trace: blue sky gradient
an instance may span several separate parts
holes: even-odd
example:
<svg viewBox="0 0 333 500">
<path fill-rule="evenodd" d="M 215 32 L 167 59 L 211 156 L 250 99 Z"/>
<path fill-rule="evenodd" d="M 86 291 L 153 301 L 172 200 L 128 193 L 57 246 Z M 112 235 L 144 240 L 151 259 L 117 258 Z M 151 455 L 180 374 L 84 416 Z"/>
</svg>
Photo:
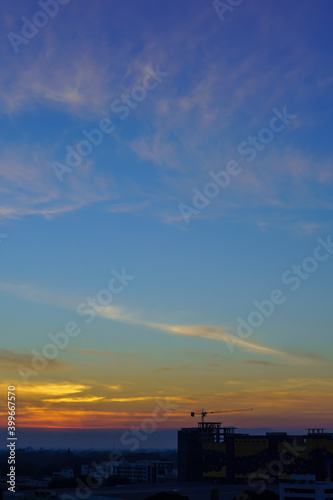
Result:
<svg viewBox="0 0 333 500">
<path fill-rule="evenodd" d="M 236 414 L 229 423 L 243 427 L 329 426 L 333 414 L 327 396 L 333 394 L 331 284 L 333 257 L 328 250 L 325 260 L 309 263 L 316 267 L 294 292 L 281 276 L 313 255 L 320 237 L 326 242 L 332 232 L 332 117 L 333 91 L 331 18 L 333 9 L 331 1 L 243 1 L 221 20 L 212 3 L 201 0 L 157 2 L 69 1 L 34 34 L 16 46 L 12 34 L 23 37 L 24 17 L 30 21 L 42 7 L 36 1 L 18 0 L 0 7 L 2 60 L 0 102 L 0 232 L 8 236 L 0 241 L 2 343 L 0 353 L 3 388 L 11 382 L 20 386 L 22 427 L 125 427 L 152 413 L 155 397 L 173 397 L 180 404 L 166 426 L 187 425 L 191 408 L 256 408 L 252 415 Z M 61 332 L 68 321 L 76 321 L 83 331 L 39 373 L 23 383 L 17 366 L 31 366 L 33 348 L 41 352 L 48 340 L 48 332 Z M 88 324 L 76 313 L 79 304 L 106 288 L 114 270 L 124 269 L 135 278 Z M 239 316 L 246 320 L 255 309 L 253 302 L 267 300 L 274 289 L 280 289 L 286 299 L 245 339 L 238 334 Z M 97 133 L 97 145 L 73 167 L 65 162 L 69 147 L 79 152 L 85 131 L 98 130 L 102 119 L 112 120 L 113 133 Z M 196 206 L 195 195 L 203 196 L 212 175 L 226 170 L 229 160 L 235 160 L 240 171 L 219 194 Z M 273 117 L 284 111 L 294 116 L 273 122 L 284 130 L 270 132 Z M 113 111 L 128 94 L 133 95 L 126 111 Z M 41 384 L 56 394 L 51 402 L 39 391 Z M 241 152 L 259 134 L 252 156 Z M 55 172 L 55 162 L 66 166 L 59 179 Z M 155 88 L 141 90 L 144 80 Z M 113 393 L 127 401 L 112 402 Z M 154 71 L 163 75 L 148 78 Z"/>
</svg>

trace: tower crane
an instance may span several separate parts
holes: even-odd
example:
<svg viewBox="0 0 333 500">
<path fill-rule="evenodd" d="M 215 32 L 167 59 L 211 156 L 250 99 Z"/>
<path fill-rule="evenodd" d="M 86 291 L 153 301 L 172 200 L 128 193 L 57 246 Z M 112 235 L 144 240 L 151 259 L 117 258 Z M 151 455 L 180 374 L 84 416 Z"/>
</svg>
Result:
<svg viewBox="0 0 333 500">
<path fill-rule="evenodd" d="M 211 411 L 206 411 L 203 409 L 200 411 L 195 412 L 191 412 L 191 417 L 194 417 L 199 414 L 201 415 L 202 423 L 204 423 L 204 420 L 207 415 L 207 414 L 211 414 L 215 413 L 219 414 L 226 413 L 231 413 L 247 411 L 253 411 L 253 408 L 249 409 L 239 409 L 231 410 Z"/>
</svg>

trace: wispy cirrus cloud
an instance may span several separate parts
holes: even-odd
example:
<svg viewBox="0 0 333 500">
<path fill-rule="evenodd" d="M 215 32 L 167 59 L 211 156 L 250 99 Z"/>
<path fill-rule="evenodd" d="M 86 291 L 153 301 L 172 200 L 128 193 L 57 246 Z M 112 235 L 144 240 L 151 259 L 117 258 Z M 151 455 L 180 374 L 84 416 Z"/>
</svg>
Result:
<svg viewBox="0 0 333 500">
<path fill-rule="evenodd" d="M 19 365 L 26 365 L 30 366 L 35 356 L 31 353 L 27 353 L 18 351 L 14 349 L 0 349 L 0 357 L 1 369 L 8 369 L 17 371 Z M 56 359 L 50 359 L 46 367 L 46 371 L 56 371 L 64 369 L 66 366 L 66 364 Z"/>
<path fill-rule="evenodd" d="M 324 358 L 311 354 L 291 352 L 258 344 L 241 338 L 231 333 L 228 328 L 219 326 L 199 325 L 177 325 L 153 322 L 140 317 L 137 311 L 131 311 L 119 306 L 107 306 L 96 312 L 99 317 L 107 319 L 139 326 L 143 326 L 170 334 L 194 338 L 201 338 L 220 342 L 226 345 L 230 343 L 246 351 L 253 352 L 264 355 L 277 356 L 294 363 L 325 363 Z M 73 299 L 69 302 L 64 298 L 63 294 L 48 294 L 38 288 L 34 288 L 31 294 L 31 288 L 27 285 L 21 285 L 6 283 L 0 283 L 0 290 L 19 296 L 25 300 L 40 301 L 46 303 L 68 308 L 72 307 L 75 309 L 78 302 L 74 303 Z"/>
<path fill-rule="evenodd" d="M 135 213 L 145 209 L 149 207 L 152 201 L 148 200 L 143 200 L 145 201 L 134 203 L 118 203 L 112 204 L 110 208 L 107 209 L 107 212 L 112 213 Z"/>
<path fill-rule="evenodd" d="M 140 47 L 126 41 L 114 44 L 107 36 L 96 37 L 97 30 L 110 30 L 110 19 L 106 22 L 105 9 L 97 5 L 86 4 L 83 10 L 81 5 L 69 3 L 58 16 L 36 35 L 35 39 L 26 46 L 22 45 L 19 55 L 14 56 L 10 42 L 4 46 L 3 56 L 6 61 L 8 70 L 0 76 L 2 110 L 13 115 L 32 110 L 37 105 L 53 109 L 60 109 L 72 116 L 87 118 L 101 118 L 109 113 L 110 102 L 122 92 L 126 91 L 139 81 L 143 74 L 146 66 L 156 60 L 160 62 L 164 54 L 146 36 L 142 36 Z M 9 30 L 16 32 L 21 30 L 20 18 L 25 14 L 29 17 L 32 13 L 23 2 L 20 7 L 10 6 L 3 8 L 1 13 L 5 19 Z M 129 29 L 126 22 L 121 30 L 124 34 Z M 120 16 L 115 27 L 119 30 Z M 73 36 L 73 23 L 77 28 Z M 59 35 L 59 26 L 61 26 L 61 39 Z"/>
<path fill-rule="evenodd" d="M 74 211 L 89 205 L 111 199 L 115 196 L 115 185 L 111 193 L 107 178 L 96 175 L 93 178 L 90 174 L 94 166 L 91 160 L 84 162 L 74 176 L 70 176 L 66 185 L 60 187 L 50 165 L 54 154 L 54 148 L 49 149 L 49 154 L 39 145 L 20 145 L 18 146 L 7 146 L 0 158 L 0 177 L 2 194 L 0 205 L 0 219 L 18 219 L 31 215 L 39 215 L 50 218 Z"/>
<path fill-rule="evenodd" d="M 123 309 L 109 306 L 103 309 L 99 314 L 103 317 L 117 321 L 146 326 L 153 329 L 163 331 L 171 334 L 196 338 L 202 338 L 222 342 L 226 344 L 230 343 L 239 347 L 246 351 L 255 352 L 265 355 L 272 355 L 280 357 L 293 362 L 303 363 L 318 362 L 324 362 L 323 358 L 309 354 L 294 353 L 275 348 L 269 347 L 245 340 L 231 333 L 228 328 L 215 326 L 201 325 L 175 325 L 152 322 L 140 319 L 135 313 L 128 312 Z"/>
<path fill-rule="evenodd" d="M 96 41 L 89 41 L 79 37 L 74 41 L 59 45 L 54 28 L 50 23 L 47 30 L 39 34 L 44 40 L 44 50 L 29 51 L 21 49 L 20 65 L 17 57 L 13 57 L 12 53 L 7 54 L 8 72 L 0 75 L 2 85 L 0 93 L 3 111 L 13 114 L 32 109 L 33 105 L 40 104 L 55 106 L 60 106 L 72 113 L 82 115 L 88 112 L 95 114 L 105 113 L 107 103 L 114 89 L 115 66 L 110 64 L 110 56 L 121 57 L 110 47 L 109 59 L 107 55 L 107 51 L 100 46 L 98 52 L 95 47 Z M 69 37 L 69 33 L 63 32 L 64 40 Z M 127 50 L 124 46 L 122 54 L 126 56 Z M 63 50 L 67 52 L 66 57 Z"/>
<path fill-rule="evenodd" d="M 26 283 L 0 282 L 0 292 L 18 297 L 23 300 L 46 304 L 66 308 L 74 308 L 78 302 L 78 298 L 76 298 L 67 294 L 66 299 L 61 292 L 50 290 L 46 290 L 42 291 L 41 287 L 36 284 Z"/>
<path fill-rule="evenodd" d="M 59 403 L 80 403 L 78 404 L 85 403 L 94 403 L 98 401 L 104 400 L 104 397 L 90 396 L 83 396 L 81 397 L 67 397 L 53 398 L 49 398 L 43 399 L 44 402 Z"/>
<path fill-rule="evenodd" d="M 161 398 L 161 395 L 157 395 L 153 396 L 149 395 L 150 396 L 141 396 L 127 397 L 111 398 L 106 401 L 113 402 L 136 402 L 153 401 Z M 164 398 L 171 401 L 180 402 L 190 402 L 193 401 L 189 398 L 178 397 L 172 396 L 163 396 L 163 398 Z"/>
<path fill-rule="evenodd" d="M 256 365 L 267 366 L 271 366 L 278 367 L 282 366 L 281 364 L 269 362 L 269 361 L 251 360 L 242 360 L 243 363 Z"/>
<path fill-rule="evenodd" d="M 272 107 L 285 100 L 290 81 L 309 82 L 302 87 L 302 96 L 295 95 L 292 102 L 297 109 L 314 91 L 322 91 L 322 83 L 330 79 L 328 74 L 319 74 L 317 83 L 310 84 L 313 68 L 317 55 L 308 43 L 307 59 L 303 57 L 307 38 L 295 40 L 288 36 L 283 39 L 286 55 L 271 66 L 268 49 L 256 54 L 246 53 L 235 44 L 227 57 L 216 47 L 212 51 L 212 43 L 202 43 L 200 65 L 191 37 L 201 26 L 210 27 L 201 32 L 200 41 L 207 42 L 213 32 L 223 40 L 226 33 L 220 33 L 220 27 L 208 7 L 192 12 L 186 28 L 177 22 L 173 27 L 173 36 L 148 24 L 137 7 L 136 13 L 146 27 L 137 48 L 126 42 L 115 47 L 106 39 L 95 39 L 96 26 L 105 26 L 104 11 L 99 7 L 80 9 L 74 4 L 69 4 L 59 20 L 62 24 L 62 41 L 57 37 L 56 20 L 38 35 L 41 43 L 33 50 L 23 50 L 19 60 L 8 54 L 9 74 L 3 76 L 2 94 L 3 110 L 13 115 L 32 112 L 37 105 L 48 111 L 58 109 L 67 115 L 72 127 L 77 117 L 92 124 L 110 113 L 110 101 L 129 90 L 141 79 L 146 64 L 159 64 L 171 73 L 167 86 L 159 89 L 155 99 L 134 111 L 142 126 L 128 138 L 117 137 L 118 145 L 135 152 L 137 165 L 147 161 L 156 166 L 159 181 L 155 197 L 138 177 L 135 182 L 141 187 L 143 200 L 112 203 L 104 209 L 110 213 L 136 213 L 151 206 L 149 215 L 167 223 L 181 224 L 183 220 L 177 210 L 177 203 L 191 201 L 193 186 L 200 189 L 207 181 L 207 171 L 221 169 L 228 160 L 235 157 L 238 143 L 264 125 Z M 309 196 L 316 172 L 318 181 L 331 182 L 330 156 L 325 159 L 326 168 L 318 161 L 309 161 L 308 150 L 303 155 L 290 139 L 284 138 L 272 153 L 256 160 L 256 169 L 246 172 L 198 218 L 207 219 L 228 216 L 239 217 L 234 202 L 236 193 L 242 208 L 255 207 L 275 207 L 277 211 L 289 212 L 298 207 L 332 208 L 329 196 Z M 1 219 L 21 218 L 28 215 L 41 215 L 49 218 L 66 214 L 88 205 L 112 199 L 116 187 L 106 174 L 107 168 L 99 167 L 100 179 L 96 181 L 96 172 L 79 181 L 79 170 L 69 179 L 67 191 L 46 179 L 42 172 L 50 168 L 50 162 L 55 159 L 54 151 L 39 158 L 39 168 L 22 154 L 18 184 L 14 183 L 15 159 L 9 158 L 7 174 L 12 170 L 12 179 L 7 178 L 4 189 L 9 193 L 15 187 L 26 191 L 11 201 L 4 199 L 0 206 Z M 250 6 L 243 6 L 244 15 L 256 20 L 259 38 L 265 48 L 268 43 L 267 25 L 273 26 L 278 13 L 263 11 L 258 20 Z M 14 28 L 18 9 L 13 7 L 13 18 L 6 12 L 7 24 Z M 72 22 L 74 18 L 80 28 L 73 39 Z M 187 70 L 186 77 L 180 86 L 185 61 Z M 123 33 L 128 33 L 129 25 L 121 23 Z M 256 95 L 264 95 L 259 108 Z M 127 192 L 128 182 L 126 177 L 123 192 Z M 54 143 L 62 140 L 55 134 Z M 276 86 L 275 81 L 288 83 Z M 85 168 L 92 173 L 92 164 Z M 45 139 L 40 141 L 45 149 Z M 305 226 L 310 222 L 301 220 Z"/>
<path fill-rule="evenodd" d="M 42 384 L 34 384 L 33 386 L 27 385 L 21 388 L 22 393 L 29 393 L 44 394 L 50 396 L 61 396 L 79 393 L 90 389 L 90 386 L 78 383 L 74 383 L 63 381 L 56 384 L 51 382 L 46 383 Z"/>
</svg>

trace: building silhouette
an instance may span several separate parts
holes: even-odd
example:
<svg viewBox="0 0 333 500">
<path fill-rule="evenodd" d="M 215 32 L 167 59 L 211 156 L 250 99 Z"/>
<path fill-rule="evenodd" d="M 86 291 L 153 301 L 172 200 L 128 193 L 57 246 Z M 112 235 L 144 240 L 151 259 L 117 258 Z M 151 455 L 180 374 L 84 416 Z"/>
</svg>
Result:
<svg viewBox="0 0 333 500">
<path fill-rule="evenodd" d="M 315 475 L 318 481 L 326 481 L 328 477 L 327 463 L 333 458 L 333 433 L 324 433 L 325 429 L 308 429 L 305 435 L 292 435 L 282 432 L 268 432 L 264 435 L 253 435 L 237 433 L 235 427 L 222 427 L 220 422 L 199 422 L 196 428 L 183 428 L 178 431 L 178 471 L 180 481 L 208 481 L 215 480 L 220 482 L 231 483 L 255 481 L 262 477 L 268 483 L 284 480 L 289 480 L 292 474 L 310 474 Z"/>
</svg>

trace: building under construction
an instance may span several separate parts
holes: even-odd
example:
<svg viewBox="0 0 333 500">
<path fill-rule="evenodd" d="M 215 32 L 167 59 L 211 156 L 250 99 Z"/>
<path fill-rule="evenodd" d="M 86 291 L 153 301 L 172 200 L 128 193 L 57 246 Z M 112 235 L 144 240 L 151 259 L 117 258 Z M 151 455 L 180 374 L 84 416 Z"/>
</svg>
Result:
<svg viewBox="0 0 333 500">
<path fill-rule="evenodd" d="M 264 435 L 253 435 L 237 433 L 235 427 L 222 427 L 220 422 L 205 422 L 203 417 L 196 428 L 184 428 L 178 431 L 179 481 L 216 481 L 228 483 L 246 482 L 250 484 L 270 483 L 283 480 L 289 480 L 292 474 L 315 475 L 317 480 L 322 481 L 329 480 L 331 463 L 333 455 L 333 434 L 325 432 L 325 429 L 308 429 L 305 435 L 291 435 L 281 432 L 268 432 Z"/>
</svg>

